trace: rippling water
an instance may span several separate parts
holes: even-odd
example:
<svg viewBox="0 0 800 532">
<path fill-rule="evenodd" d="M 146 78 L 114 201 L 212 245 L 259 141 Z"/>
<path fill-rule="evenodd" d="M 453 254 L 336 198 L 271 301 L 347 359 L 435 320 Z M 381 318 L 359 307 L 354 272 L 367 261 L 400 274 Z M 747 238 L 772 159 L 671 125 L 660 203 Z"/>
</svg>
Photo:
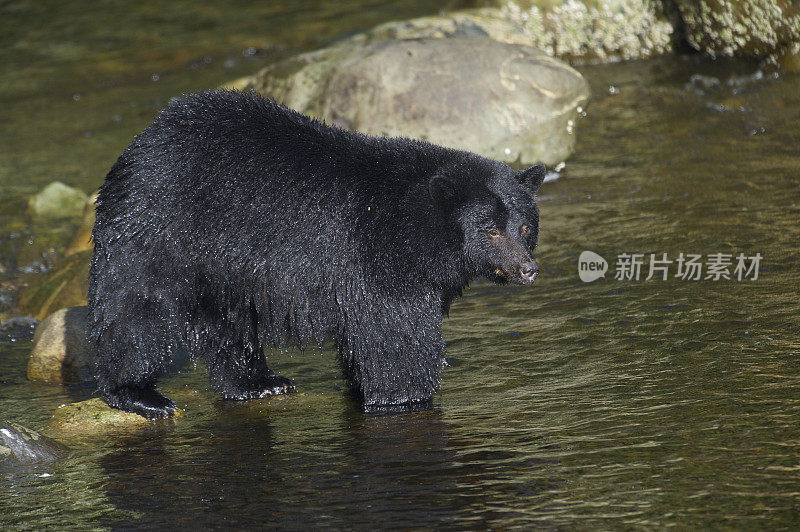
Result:
<svg viewBox="0 0 800 532">
<path fill-rule="evenodd" d="M 366 415 L 346 399 L 333 352 L 280 353 L 270 356 L 275 369 L 297 381 L 302 394 L 240 404 L 222 402 L 208 389 L 203 368 L 187 369 L 163 384 L 186 410 L 184 419 L 134 435 L 71 443 L 74 450 L 63 462 L 33 468 L 0 470 L 0 524 L 35 529 L 45 526 L 104 527 L 205 525 L 211 527 L 308 526 L 609 529 L 681 527 L 796 529 L 800 523 L 800 261 L 797 243 L 800 239 L 800 78 L 762 75 L 752 65 L 668 57 L 651 61 L 581 68 L 593 86 L 594 97 L 578 128 L 578 147 L 559 180 L 541 189 L 541 243 L 537 254 L 544 271 L 532 289 L 476 283 L 453 308 L 445 326 L 449 362 L 434 410 L 390 415 Z M 615 280 L 615 264 L 620 254 L 739 254 L 763 256 L 758 279 L 686 281 L 672 276 L 667 280 Z M 58 404 L 88 397 L 92 391 L 30 384 L 23 377 L 30 341 L 0 342 L 0 414 L 40 429 Z M 610 263 L 606 278 L 583 284 L 577 274 L 578 255 L 592 249 Z M 118 153 L 102 153 L 109 165 Z"/>
</svg>

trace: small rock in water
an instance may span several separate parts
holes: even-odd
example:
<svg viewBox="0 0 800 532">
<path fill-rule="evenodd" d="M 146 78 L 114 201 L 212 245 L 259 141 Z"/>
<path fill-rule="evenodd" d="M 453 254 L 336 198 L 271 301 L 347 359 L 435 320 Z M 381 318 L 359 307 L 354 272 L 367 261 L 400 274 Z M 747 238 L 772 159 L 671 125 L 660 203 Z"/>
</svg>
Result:
<svg viewBox="0 0 800 532">
<path fill-rule="evenodd" d="M 82 213 L 88 196 L 84 192 L 56 181 L 48 185 L 41 191 L 28 199 L 28 212 L 34 215 L 60 217 L 77 216 Z"/>
<path fill-rule="evenodd" d="M 89 400 L 64 405 L 58 408 L 51 419 L 50 426 L 53 431 L 66 436 L 94 436 L 117 432 L 134 431 L 158 424 L 171 423 L 177 417 L 183 415 L 183 411 L 176 410 L 174 417 L 166 420 L 151 421 L 139 415 L 110 407 L 106 402 L 99 398 L 94 398 Z"/>
<path fill-rule="evenodd" d="M 66 447 L 55 441 L 45 437 L 34 431 L 12 422 L 0 420 L 0 460 L 12 460 L 22 463 L 30 463 L 51 461 L 63 457 L 67 451 Z"/>
</svg>

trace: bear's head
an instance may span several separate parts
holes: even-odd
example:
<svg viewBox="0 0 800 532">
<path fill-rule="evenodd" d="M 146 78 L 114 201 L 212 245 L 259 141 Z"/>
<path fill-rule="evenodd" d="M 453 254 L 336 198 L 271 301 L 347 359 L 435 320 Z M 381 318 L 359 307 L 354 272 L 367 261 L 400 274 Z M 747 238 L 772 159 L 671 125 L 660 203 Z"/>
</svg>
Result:
<svg viewBox="0 0 800 532">
<path fill-rule="evenodd" d="M 545 166 L 539 163 L 524 170 L 514 171 L 504 164 L 492 161 L 486 165 L 467 165 L 468 171 L 462 166 L 449 172 L 442 172 L 432 177 L 429 182 L 429 190 L 434 202 L 442 208 L 447 222 L 460 237 L 465 260 L 471 273 L 501 284 L 510 283 L 531 285 L 538 275 L 538 265 L 532 254 L 538 240 L 539 212 L 535 200 L 535 194 L 543 182 L 546 172 Z"/>
</svg>

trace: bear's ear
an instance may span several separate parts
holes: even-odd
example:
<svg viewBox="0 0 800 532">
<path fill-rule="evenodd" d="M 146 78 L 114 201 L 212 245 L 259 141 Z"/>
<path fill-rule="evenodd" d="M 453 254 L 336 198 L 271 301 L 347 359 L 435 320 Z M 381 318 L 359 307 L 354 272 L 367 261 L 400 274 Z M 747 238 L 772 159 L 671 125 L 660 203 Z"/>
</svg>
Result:
<svg viewBox="0 0 800 532">
<path fill-rule="evenodd" d="M 457 186 L 448 178 L 440 175 L 436 175 L 430 178 L 428 185 L 429 193 L 435 204 L 439 205 L 448 210 L 452 209 L 456 204 L 459 198 Z"/>
<path fill-rule="evenodd" d="M 529 168 L 515 172 L 515 175 L 521 184 L 522 184 L 528 188 L 533 192 L 537 192 L 544 180 L 546 173 L 546 167 L 542 164 L 535 164 Z"/>
</svg>

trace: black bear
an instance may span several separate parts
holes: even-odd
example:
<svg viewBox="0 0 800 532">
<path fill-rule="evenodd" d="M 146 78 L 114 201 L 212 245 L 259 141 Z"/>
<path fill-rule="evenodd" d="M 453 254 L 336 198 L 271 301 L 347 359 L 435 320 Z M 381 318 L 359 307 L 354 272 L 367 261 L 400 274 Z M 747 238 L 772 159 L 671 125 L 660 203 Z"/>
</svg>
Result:
<svg viewBox="0 0 800 532">
<path fill-rule="evenodd" d="M 169 417 L 177 406 L 154 388 L 156 379 L 179 347 L 205 362 L 213 388 L 228 399 L 250 399 L 294 390 L 294 383 L 268 369 L 263 349 L 333 339 L 347 380 L 368 409 L 429 402 L 438 385 L 443 359 L 442 317 L 470 280 L 480 275 L 499 283 L 532 284 L 539 270 L 530 252 L 537 244 L 539 215 L 534 196 L 545 176 L 541 163 L 521 172 L 478 155 L 403 138 L 376 138 L 328 126 L 250 92 L 210 91 L 173 100 L 157 119 L 126 148 L 109 172 L 99 194 L 89 283 L 90 338 L 98 350 L 96 372 L 100 391 L 111 406 L 153 418 Z"/>
</svg>

